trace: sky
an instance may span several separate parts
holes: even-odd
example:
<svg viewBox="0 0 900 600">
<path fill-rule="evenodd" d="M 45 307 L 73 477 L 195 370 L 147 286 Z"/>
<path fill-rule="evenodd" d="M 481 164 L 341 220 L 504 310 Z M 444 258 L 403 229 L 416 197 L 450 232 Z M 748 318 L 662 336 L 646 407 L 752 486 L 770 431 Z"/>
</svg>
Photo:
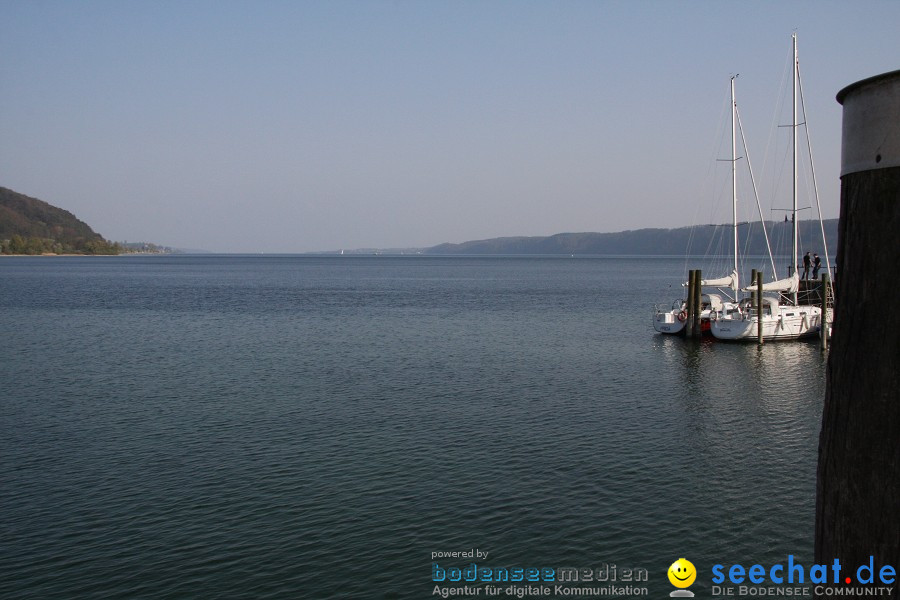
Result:
<svg viewBox="0 0 900 600">
<path fill-rule="evenodd" d="M 825 218 L 838 216 L 841 111 L 835 93 L 855 81 L 900 68 L 900 2 L 527 1 L 300 1 L 162 0 L 153 2 L 0 0 L 0 185 L 69 210 L 111 241 L 140 241 L 219 252 L 301 252 L 364 248 L 406 248 L 495 237 L 589 231 L 606 232 L 731 220 L 726 157 L 730 158 L 729 80 L 735 73 L 740 116 L 766 218 L 783 218 L 784 166 L 790 140 L 790 85 L 791 33 L 797 32 L 801 77 L 820 200 Z M 741 190 L 741 217 L 756 203 Z"/>
</svg>

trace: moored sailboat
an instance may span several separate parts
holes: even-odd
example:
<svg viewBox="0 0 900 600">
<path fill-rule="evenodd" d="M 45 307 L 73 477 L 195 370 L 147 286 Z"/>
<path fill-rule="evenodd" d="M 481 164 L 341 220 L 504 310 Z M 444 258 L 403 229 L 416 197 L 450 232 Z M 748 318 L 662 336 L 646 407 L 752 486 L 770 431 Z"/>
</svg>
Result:
<svg viewBox="0 0 900 600">
<path fill-rule="evenodd" d="M 762 322 L 762 336 L 764 340 L 797 340 L 817 335 L 821 324 L 821 307 L 809 305 L 798 305 L 795 300 L 799 283 L 799 277 L 796 272 L 789 278 L 764 284 L 763 291 L 779 291 L 779 296 L 763 296 L 760 315 L 754 298 L 745 298 L 739 305 L 738 310 L 721 316 L 713 315 L 710 329 L 713 336 L 721 340 L 736 340 L 757 341 L 759 333 L 759 323 Z M 747 288 L 743 291 L 755 292 L 755 288 Z"/>
<path fill-rule="evenodd" d="M 730 85 L 731 95 L 731 139 L 732 217 L 733 245 L 732 249 L 733 267 L 732 272 L 726 276 L 714 279 L 701 280 L 700 284 L 701 288 L 731 289 L 731 295 L 724 298 L 722 293 L 702 293 L 699 313 L 701 333 L 706 334 L 710 332 L 711 320 L 715 315 L 728 314 L 737 308 L 739 284 L 738 265 L 737 181 L 736 172 L 737 153 L 736 144 L 737 104 L 736 106 L 734 84 L 736 76 L 732 76 Z M 678 335 L 685 335 L 688 314 L 687 299 L 676 299 L 668 310 L 657 307 L 653 322 L 654 328 L 658 333 Z"/>
<path fill-rule="evenodd" d="M 739 309 L 730 314 L 714 315 L 710 328 L 712 335 L 721 340 L 757 340 L 761 331 L 763 340 L 795 340 L 816 336 L 822 324 L 822 311 L 819 306 L 798 304 L 799 275 L 798 270 L 798 226 L 797 219 L 798 203 L 797 180 L 797 91 L 799 79 L 796 33 L 792 36 L 793 52 L 793 114 L 791 126 L 793 153 L 792 224 L 791 274 L 788 278 L 767 283 L 762 286 L 762 292 L 774 292 L 778 295 L 763 296 L 759 306 L 751 297 L 740 302 Z M 758 288 L 746 288 L 746 292 L 759 292 Z"/>
</svg>

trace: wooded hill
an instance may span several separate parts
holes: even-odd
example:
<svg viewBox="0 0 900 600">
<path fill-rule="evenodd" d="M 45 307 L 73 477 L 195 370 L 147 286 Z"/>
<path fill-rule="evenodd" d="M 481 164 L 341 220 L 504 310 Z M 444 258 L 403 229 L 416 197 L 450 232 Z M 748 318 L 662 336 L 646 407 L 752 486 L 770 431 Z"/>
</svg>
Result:
<svg viewBox="0 0 900 600">
<path fill-rule="evenodd" d="M 713 254 L 730 255 L 732 246 L 732 225 L 699 225 L 673 229 L 644 229 L 611 233 L 564 233 L 542 237 L 506 237 L 452 244 L 446 243 L 423 250 L 424 254 L 535 255 L 569 254 L 612 255 L 706 255 Z M 744 223 L 739 225 L 739 246 L 741 254 L 756 255 L 767 255 L 767 250 L 762 228 L 758 223 Z M 790 221 L 766 222 L 771 248 L 776 255 L 790 254 L 791 226 Z M 821 229 L 817 220 L 799 222 L 800 254 L 806 251 L 823 253 Z M 837 219 L 824 220 L 824 225 L 829 252 L 833 255 L 837 249 Z"/>
<path fill-rule="evenodd" d="M 0 251 L 4 254 L 42 254 L 46 253 L 65 254 L 118 254 L 120 250 L 117 244 L 109 242 L 85 223 L 77 218 L 71 213 L 41 200 L 27 196 L 0 186 Z"/>
</svg>

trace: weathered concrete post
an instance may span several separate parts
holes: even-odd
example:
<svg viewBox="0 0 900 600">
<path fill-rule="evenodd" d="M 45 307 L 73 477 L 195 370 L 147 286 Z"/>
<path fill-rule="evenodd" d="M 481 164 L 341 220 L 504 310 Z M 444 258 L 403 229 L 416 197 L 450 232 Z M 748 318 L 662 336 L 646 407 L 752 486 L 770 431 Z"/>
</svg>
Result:
<svg viewBox="0 0 900 600">
<path fill-rule="evenodd" d="M 841 195 L 836 283 L 841 295 L 835 306 L 831 351 L 828 360 L 826 392 L 820 438 L 817 483 L 815 560 L 819 565 L 836 558 L 853 570 L 873 559 L 876 575 L 882 565 L 897 565 L 900 560 L 900 444 L 900 311 L 892 304 L 897 297 L 897 278 L 891 261 L 897 250 L 897 233 L 900 229 L 900 70 L 854 83 L 837 94 L 837 101 L 843 105 Z"/>
</svg>

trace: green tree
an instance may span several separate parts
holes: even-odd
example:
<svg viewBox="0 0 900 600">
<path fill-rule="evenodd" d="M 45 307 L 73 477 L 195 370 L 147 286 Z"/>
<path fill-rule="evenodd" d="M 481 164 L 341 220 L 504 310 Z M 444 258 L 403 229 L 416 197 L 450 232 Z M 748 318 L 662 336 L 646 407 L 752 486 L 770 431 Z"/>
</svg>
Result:
<svg viewBox="0 0 900 600">
<path fill-rule="evenodd" d="M 83 250 L 85 254 L 102 255 L 117 255 L 122 251 L 118 244 L 109 242 L 105 240 L 101 239 L 99 240 L 91 240 L 84 243 Z"/>
<path fill-rule="evenodd" d="M 21 236 L 17 234 L 11 236 L 8 246 L 9 254 L 26 254 L 26 244 L 25 239 Z"/>
</svg>

